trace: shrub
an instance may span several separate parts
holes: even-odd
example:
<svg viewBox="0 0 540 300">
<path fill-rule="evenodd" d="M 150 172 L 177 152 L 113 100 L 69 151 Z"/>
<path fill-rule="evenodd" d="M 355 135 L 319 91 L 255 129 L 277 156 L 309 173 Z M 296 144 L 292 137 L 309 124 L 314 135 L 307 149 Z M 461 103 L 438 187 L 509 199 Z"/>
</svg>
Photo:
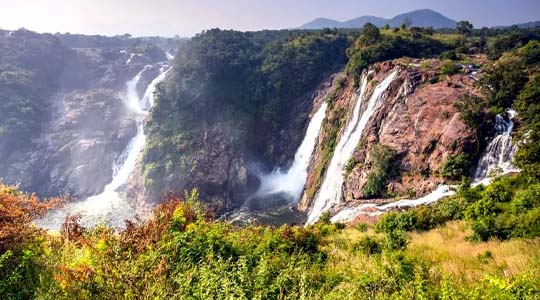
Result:
<svg viewBox="0 0 540 300">
<path fill-rule="evenodd" d="M 485 111 L 487 107 L 487 102 L 479 96 L 468 94 L 470 93 L 464 93 L 453 105 L 460 114 L 461 119 L 469 128 L 473 130 L 477 130 L 480 124 L 484 121 L 485 117 Z"/>
<path fill-rule="evenodd" d="M 440 68 L 440 72 L 445 75 L 453 75 L 459 73 L 459 69 L 458 67 L 453 61 L 449 60 L 446 60 L 442 62 Z"/>
<path fill-rule="evenodd" d="M 365 236 L 359 241 L 353 245 L 353 249 L 360 252 L 365 254 L 368 255 L 380 254 L 382 252 L 382 248 L 381 243 L 377 238 L 370 236 Z"/>
<path fill-rule="evenodd" d="M 468 176 L 471 165 L 470 156 L 461 152 L 459 155 L 453 156 L 448 157 L 443 163 L 439 172 L 442 177 L 447 179 L 454 180 L 460 180 L 463 176 Z"/>
<path fill-rule="evenodd" d="M 369 161 L 370 169 L 366 183 L 362 189 L 363 197 L 369 198 L 374 197 L 386 195 L 386 181 L 393 178 L 398 175 L 398 168 L 396 164 L 396 151 L 386 145 L 378 144 L 371 148 Z"/>
</svg>

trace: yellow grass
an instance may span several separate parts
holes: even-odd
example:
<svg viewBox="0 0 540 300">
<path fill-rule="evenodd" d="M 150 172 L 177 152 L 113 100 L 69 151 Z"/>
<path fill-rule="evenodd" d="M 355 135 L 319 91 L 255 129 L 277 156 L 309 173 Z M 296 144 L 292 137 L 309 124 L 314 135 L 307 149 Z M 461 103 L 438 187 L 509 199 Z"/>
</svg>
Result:
<svg viewBox="0 0 540 300">
<path fill-rule="evenodd" d="M 410 243 L 404 253 L 408 257 L 428 264 L 430 273 L 434 274 L 450 276 L 454 282 L 460 282 L 464 285 L 472 284 L 485 279 L 486 275 L 511 278 L 521 274 L 540 274 L 540 239 L 527 240 L 493 241 L 481 243 L 469 241 L 468 238 L 472 233 L 467 223 L 463 221 L 451 222 L 440 228 L 423 233 L 411 233 L 408 238 Z M 377 259 L 361 253 L 356 253 L 352 250 L 352 246 L 366 235 L 384 237 L 374 233 L 372 229 L 367 232 L 361 232 L 354 228 L 348 228 L 337 234 L 334 234 L 327 238 L 325 248 L 329 256 L 329 270 L 351 278 L 355 276 L 376 270 Z"/>
<path fill-rule="evenodd" d="M 486 275 L 496 275 L 509 277 L 531 271 L 535 273 L 540 272 L 540 239 L 528 240 L 493 241 L 481 243 L 468 241 L 467 237 L 471 236 L 472 232 L 465 222 L 452 222 L 443 227 L 424 233 L 415 233 L 410 236 L 411 243 L 406 251 L 414 257 L 422 257 L 432 263 L 432 269 L 439 269 L 443 272 L 451 275 L 455 278 L 469 282 L 481 280 Z M 491 257 L 485 254 L 491 252 Z"/>
</svg>

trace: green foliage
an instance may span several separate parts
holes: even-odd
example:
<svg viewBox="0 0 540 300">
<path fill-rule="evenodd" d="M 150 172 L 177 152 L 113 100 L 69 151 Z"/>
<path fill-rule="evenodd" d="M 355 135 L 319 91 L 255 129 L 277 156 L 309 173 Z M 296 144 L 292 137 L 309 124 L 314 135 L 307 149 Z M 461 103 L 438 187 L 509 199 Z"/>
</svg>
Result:
<svg viewBox="0 0 540 300">
<path fill-rule="evenodd" d="M 457 60 L 458 58 L 457 54 L 455 50 L 448 50 L 443 52 L 439 55 L 439 59 L 444 60 Z"/>
<path fill-rule="evenodd" d="M 527 83 L 527 77 L 524 68 L 522 59 L 520 57 L 511 56 L 507 57 L 504 57 L 491 66 L 486 68 L 482 77 L 479 82 L 480 88 L 487 97 L 489 105 L 496 108 L 500 111 L 511 106 L 522 88 Z"/>
<path fill-rule="evenodd" d="M 42 124 L 47 118 L 48 98 L 58 85 L 58 79 L 64 67 L 65 61 L 71 54 L 68 49 L 62 46 L 57 38 L 49 34 L 42 35 L 22 29 L 13 32 L 8 36 L 1 32 L 0 41 L 0 96 L 0 146 L 0 157 L 2 157 L 0 164 L 10 162 L 9 156 L 19 151 L 29 147 L 28 141 L 35 137 L 39 134 Z"/>
<path fill-rule="evenodd" d="M 518 54 L 522 57 L 523 57 L 524 61 L 528 66 L 532 66 L 537 65 L 540 63 L 540 41 L 529 41 L 526 45 L 518 50 Z"/>
<path fill-rule="evenodd" d="M 460 97 L 453 105 L 460 114 L 461 119 L 469 128 L 473 130 L 477 130 L 480 124 L 485 120 L 485 116 L 487 107 L 487 102 L 479 96 L 468 94 L 470 93 L 466 93 Z"/>
<path fill-rule="evenodd" d="M 363 238 L 355 244 L 353 246 L 353 250 L 358 251 L 367 255 L 372 255 L 379 254 L 382 252 L 382 248 L 381 241 L 374 237 L 370 236 L 366 236 Z"/>
<path fill-rule="evenodd" d="M 497 36 L 492 39 L 488 42 L 488 58 L 495 60 L 502 56 L 503 53 L 505 52 L 524 45 L 527 43 L 528 39 L 527 35 L 522 32 L 513 31 L 502 35 Z"/>
<path fill-rule="evenodd" d="M 473 27 L 473 25 L 468 21 L 464 20 L 459 22 L 458 21 L 456 28 L 458 32 L 458 33 L 462 34 L 467 35 L 471 34 Z"/>
<path fill-rule="evenodd" d="M 520 92 L 514 106 L 523 120 L 523 124 L 520 130 L 517 138 L 522 140 L 519 146 L 515 159 L 515 163 L 528 176 L 536 180 L 540 180 L 540 144 L 534 141 L 539 141 L 540 135 L 540 75 L 536 74 L 529 81 Z"/>
<path fill-rule="evenodd" d="M 363 45 L 371 45 L 376 43 L 380 41 L 381 37 L 381 34 L 378 27 L 370 23 L 366 23 L 363 27 L 362 34 L 359 40 Z"/>
<path fill-rule="evenodd" d="M 440 67 L 440 72 L 445 75 L 453 75 L 459 73 L 459 69 L 455 63 L 453 61 L 449 60 L 444 60 L 446 61 L 443 61 Z"/>
<path fill-rule="evenodd" d="M 422 32 L 414 31 L 404 31 L 399 34 L 385 35 L 378 36 L 373 28 L 369 25 L 368 36 L 361 35 L 356 43 L 355 47 L 348 49 L 349 61 L 346 69 L 348 74 L 352 76 L 357 83 L 363 70 L 373 63 L 405 56 L 412 57 L 424 57 L 438 54 L 446 50 L 445 45 L 439 41 Z"/>
<path fill-rule="evenodd" d="M 479 241 L 485 241 L 495 238 L 503 240 L 513 238 L 529 238 L 540 237 L 540 183 L 529 184 L 530 180 L 523 175 L 510 177 L 500 177 L 486 187 L 481 186 L 471 187 L 466 183 L 459 188 L 456 195 L 442 200 L 431 206 L 419 207 L 407 212 L 386 214 L 382 217 L 375 227 L 379 232 L 392 233 L 392 238 L 396 239 L 399 246 L 399 235 L 413 230 L 424 231 L 432 229 L 449 221 L 465 219 L 470 222 L 473 233 L 472 238 Z"/>
<path fill-rule="evenodd" d="M 469 155 L 462 153 L 455 156 L 448 157 L 443 163 L 440 169 L 440 175 L 444 178 L 452 180 L 460 180 L 464 176 L 468 176 L 471 165 L 471 160 Z"/>
<path fill-rule="evenodd" d="M 536 283 L 538 278 L 526 273 L 514 274 L 511 282 L 501 275 L 486 274 L 486 279 L 467 283 L 458 275 L 441 271 L 437 256 L 419 257 L 407 248 L 410 241 L 405 233 L 419 227 L 420 215 L 415 211 L 386 214 L 374 227 L 385 235 L 354 231 L 361 236 L 349 241 L 352 232 L 327 220 L 305 228 L 285 225 L 278 228 L 249 225 L 239 228 L 224 222 L 212 220 L 202 204 L 197 202 L 197 191 L 186 194 L 187 201 L 172 199 L 157 208 L 151 220 L 141 224 L 128 223 L 126 230 L 117 232 L 105 227 L 70 232 L 62 231 L 62 236 L 42 234 L 39 242 L 32 245 L 24 243 L 27 249 L 17 254 L 10 249 L 0 255 L 0 292 L 2 299 L 99 299 L 357 299 L 455 299 L 535 299 L 540 293 Z M 536 185 L 529 191 L 516 193 L 515 203 L 507 201 L 514 211 L 535 210 L 540 192 L 540 185 Z M 445 200 L 433 206 L 439 215 L 455 215 L 455 208 L 466 206 L 474 197 L 466 196 L 467 202 L 441 205 Z M 462 188 L 458 196 L 476 194 L 491 197 L 513 185 L 500 182 L 494 188 L 465 193 L 466 187 Z M 485 251 L 473 259 L 483 265 L 490 263 L 498 254 Z M 538 226 L 530 222 L 540 215 L 537 209 L 518 230 L 531 230 L 526 226 Z M 481 267 L 469 268 L 472 272 L 485 272 Z M 69 220 L 66 226 L 78 226 Z"/>
<path fill-rule="evenodd" d="M 369 198 L 383 196 L 386 194 L 386 182 L 391 179 L 397 176 L 399 172 L 396 162 L 396 151 L 386 145 L 378 144 L 373 147 L 370 153 L 369 163 L 370 169 L 367 180 L 362 190 L 363 197 Z"/>
</svg>

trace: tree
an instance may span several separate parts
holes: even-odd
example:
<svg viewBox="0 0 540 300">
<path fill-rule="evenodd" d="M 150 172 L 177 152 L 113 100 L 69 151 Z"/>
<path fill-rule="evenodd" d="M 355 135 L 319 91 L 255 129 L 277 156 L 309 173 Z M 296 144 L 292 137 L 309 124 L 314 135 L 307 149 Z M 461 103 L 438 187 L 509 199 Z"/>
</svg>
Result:
<svg viewBox="0 0 540 300">
<path fill-rule="evenodd" d="M 476 129 L 481 124 L 484 117 L 484 112 L 486 109 L 486 101 L 478 96 L 467 93 L 459 98 L 454 104 L 454 106 L 459 113 L 460 111 L 460 116 L 463 122 L 468 125 L 472 129 Z"/>
<path fill-rule="evenodd" d="M 387 22 L 384 26 L 385 31 L 386 30 L 390 29 L 390 26 Z"/>
<path fill-rule="evenodd" d="M 363 27 L 361 40 L 362 44 L 367 45 L 371 45 L 379 41 L 380 41 L 381 37 L 380 31 L 378 27 L 368 22 Z"/>
<path fill-rule="evenodd" d="M 471 34 L 473 27 L 473 25 L 468 21 L 464 20 L 459 22 L 458 23 L 456 29 L 461 34 L 467 35 Z"/>
</svg>

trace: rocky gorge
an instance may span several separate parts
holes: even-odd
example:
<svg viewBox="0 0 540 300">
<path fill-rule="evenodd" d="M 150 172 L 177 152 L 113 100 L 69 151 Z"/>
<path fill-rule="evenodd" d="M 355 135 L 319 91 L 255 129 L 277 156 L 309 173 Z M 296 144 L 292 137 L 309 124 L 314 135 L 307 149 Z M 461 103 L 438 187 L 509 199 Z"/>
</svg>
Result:
<svg viewBox="0 0 540 300">
<path fill-rule="evenodd" d="M 459 69 L 450 74 L 443 72 L 443 60 L 431 58 L 408 58 L 390 59 L 368 65 L 359 76 L 350 73 L 345 55 L 347 36 L 337 31 L 324 31 L 320 33 L 276 32 L 242 33 L 231 31 L 211 30 L 190 40 L 175 44 L 168 40 L 136 39 L 127 36 L 111 38 L 41 35 L 25 31 L 5 33 L 2 40 L 6 48 L 24 38 L 49 39 L 57 48 L 52 53 L 65 52 L 54 74 L 55 88 L 38 98 L 43 107 L 43 118 L 27 137 L 32 143 L 22 151 L 12 151 L 1 162 L 5 167 L 0 175 L 9 184 L 21 182 L 21 189 L 43 196 L 70 195 L 73 201 L 84 200 L 101 194 L 112 181 L 126 155 L 125 150 L 142 129 L 145 133 L 145 145 L 137 157 L 136 166 L 121 186 L 122 198 L 138 203 L 159 204 L 164 194 L 178 195 L 196 189 L 200 197 L 216 214 L 275 223 L 292 222 L 314 222 L 326 211 L 334 215 L 345 208 L 388 203 L 396 200 L 420 198 L 460 178 L 444 175 L 443 169 L 466 153 L 467 159 L 463 174 L 471 174 L 475 164 L 486 145 L 486 133 L 484 127 L 472 128 L 465 123 L 456 105 L 466 95 L 476 96 L 482 93 L 474 83 L 483 75 L 478 67 L 486 62 L 485 55 L 468 55 L 468 65 L 452 64 Z M 38 72 L 33 65 L 16 64 L 13 58 L 3 64 Z M 174 57 L 169 52 L 177 53 L 170 69 L 163 62 Z M 273 219 L 263 215 L 269 212 L 275 213 Z M 138 98 L 136 108 L 129 102 Z M 218 52 L 224 46 L 230 52 Z"/>
</svg>

